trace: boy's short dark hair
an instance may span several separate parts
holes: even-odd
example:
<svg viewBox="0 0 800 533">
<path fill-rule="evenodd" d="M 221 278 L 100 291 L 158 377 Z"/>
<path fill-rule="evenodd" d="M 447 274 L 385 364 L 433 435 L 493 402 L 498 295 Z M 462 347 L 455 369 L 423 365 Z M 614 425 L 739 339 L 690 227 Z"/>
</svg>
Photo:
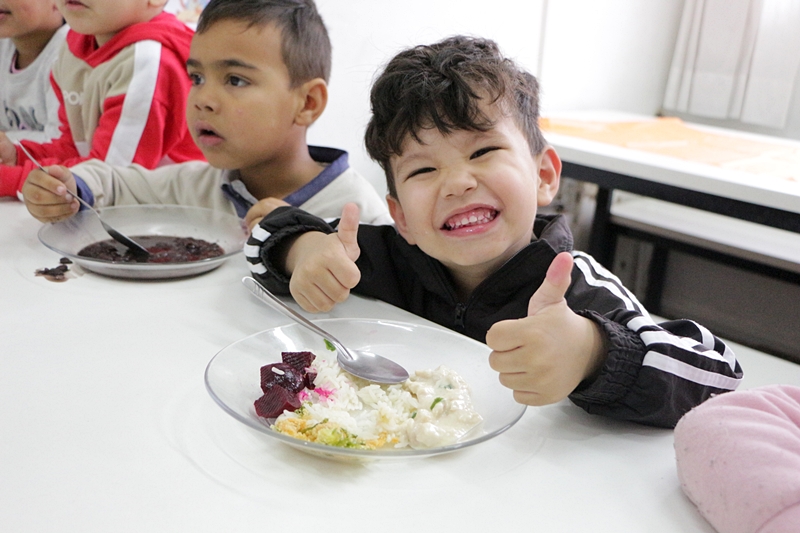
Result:
<svg viewBox="0 0 800 533">
<path fill-rule="evenodd" d="M 535 155 L 542 151 L 546 144 L 539 127 L 539 100 L 538 83 L 535 77 L 502 55 L 496 43 L 492 40 L 462 36 L 454 36 L 431 45 L 421 45 L 400 52 L 388 63 L 373 85 L 371 92 L 372 115 L 365 134 L 366 148 L 371 158 L 380 164 L 386 175 L 389 194 L 396 198 L 396 190 L 390 164 L 390 157 L 402 154 L 402 144 L 409 135 L 418 142 L 420 130 L 433 127 L 445 135 L 458 130 L 486 131 L 493 126 L 492 121 L 480 110 L 479 103 L 483 99 L 490 103 L 499 103 L 515 121 L 527 138 L 531 151 Z"/>
<path fill-rule="evenodd" d="M 211 0 L 201 13 L 196 30 L 199 35 L 208 30 L 214 24 L 224 20 L 235 20 L 247 23 L 247 27 L 262 26 L 273 23 L 281 30 L 281 46 L 282 58 L 288 69 L 292 88 L 312 79 L 319 78 L 329 81 L 331 69 L 331 45 L 326 28 L 313 0 Z"/>
</svg>

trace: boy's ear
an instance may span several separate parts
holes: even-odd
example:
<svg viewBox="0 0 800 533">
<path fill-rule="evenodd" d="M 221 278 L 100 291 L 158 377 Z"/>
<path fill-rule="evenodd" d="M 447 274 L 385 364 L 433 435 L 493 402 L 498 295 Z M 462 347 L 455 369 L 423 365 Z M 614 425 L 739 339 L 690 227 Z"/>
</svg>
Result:
<svg viewBox="0 0 800 533">
<path fill-rule="evenodd" d="M 394 221 L 396 228 L 400 234 L 409 244 L 414 245 L 415 241 L 409 232 L 403 209 L 399 201 L 395 198 L 387 194 L 386 198 L 390 214 Z"/>
<path fill-rule="evenodd" d="M 301 85 L 298 89 L 299 95 L 302 99 L 302 104 L 295 117 L 295 124 L 308 127 L 317 120 L 324 110 L 327 104 L 328 97 L 327 84 L 322 78 L 315 78 Z"/>
<path fill-rule="evenodd" d="M 166 6 L 168 0 L 148 0 L 148 5 L 155 8 L 162 9 Z"/>
<path fill-rule="evenodd" d="M 539 181 L 537 197 L 537 202 L 538 206 L 545 206 L 550 204 L 556 195 L 559 188 L 562 165 L 560 158 L 555 150 L 552 146 L 547 146 L 540 156 L 539 169 Z"/>
</svg>

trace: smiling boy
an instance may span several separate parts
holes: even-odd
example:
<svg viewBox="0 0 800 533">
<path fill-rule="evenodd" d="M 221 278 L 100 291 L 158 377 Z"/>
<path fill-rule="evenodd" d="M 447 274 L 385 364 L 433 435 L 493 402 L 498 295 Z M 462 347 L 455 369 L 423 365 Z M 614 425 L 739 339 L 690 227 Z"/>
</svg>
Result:
<svg viewBox="0 0 800 533">
<path fill-rule="evenodd" d="M 277 205 L 295 205 L 323 217 L 336 217 L 348 200 L 359 204 L 364 222 L 385 222 L 390 220 L 386 206 L 370 183 L 349 166 L 347 152 L 332 148 L 307 146 L 306 131 L 324 111 L 328 97 L 327 86 L 331 65 L 331 49 L 327 31 L 312 0 L 214 0 L 202 11 L 186 65 L 191 84 L 186 107 L 188 130 L 208 161 L 165 166 L 151 171 L 136 165 L 129 167 L 112 166 L 101 161 L 90 161 L 70 169 L 51 167 L 48 174 L 34 171 L 22 191 L 29 211 L 40 221 L 56 221 L 73 215 L 80 207 L 70 195 L 76 193 L 100 206 L 150 203 L 202 206 L 237 214 L 251 226 Z"/>
<path fill-rule="evenodd" d="M 572 237 L 563 216 L 536 216 L 537 207 L 547 205 L 557 192 L 562 165 L 554 149 L 547 145 L 538 127 L 538 85 L 535 78 L 501 55 L 493 41 L 456 36 L 430 46 L 419 46 L 402 52 L 390 61 L 373 86 L 371 97 L 373 113 L 366 134 L 367 151 L 386 171 L 389 208 L 396 226 L 359 226 L 356 208 L 346 207 L 336 228 L 297 209 L 279 208 L 263 219 L 245 249 L 254 275 L 273 292 L 288 293 L 307 311 L 326 311 L 353 292 L 380 299 L 486 343 L 493 349 L 488 362 L 519 402 L 538 406 L 568 398 L 589 412 L 659 426 L 673 427 L 681 415 L 713 394 L 735 389 L 742 377 L 741 368 L 729 348 L 699 324 L 686 320 L 655 324 L 636 298 L 589 256 L 572 249 Z"/>
</svg>

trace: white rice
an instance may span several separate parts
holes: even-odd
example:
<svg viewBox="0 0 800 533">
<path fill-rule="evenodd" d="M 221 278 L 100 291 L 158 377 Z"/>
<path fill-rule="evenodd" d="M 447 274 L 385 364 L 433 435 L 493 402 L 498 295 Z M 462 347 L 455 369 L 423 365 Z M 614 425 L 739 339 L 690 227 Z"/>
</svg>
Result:
<svg viewBox="0 0 800 533">
<path fill-rule="evenodd" d="M 314 381 L 315 389 L 300 392 L 302 407 L 297 413 L 286 411 L 276 419 L 275 429 L 289 434 L 293 432 L 281 430 L 301 421 L 288 422 L 293 419 L 302 419 L 301 427 L 309 427 L 326 422 L 331 423 L 347 431 L 368 447 L 405 448 L 426 448 L 451 444 L 481 422 L 482 418 L 474 409 L 469 394 L 469 388 L 460 376 L 445 366 L 432 370 L 416 371 L 405 383 L 392 385 L 378 385 L 355 377 L 341 370 L 335 359 L 317 356 L 310 369 L 318 373 Z M 307 438 L 307 432 L 301 431 L 296 437 Z"/>
</svg>

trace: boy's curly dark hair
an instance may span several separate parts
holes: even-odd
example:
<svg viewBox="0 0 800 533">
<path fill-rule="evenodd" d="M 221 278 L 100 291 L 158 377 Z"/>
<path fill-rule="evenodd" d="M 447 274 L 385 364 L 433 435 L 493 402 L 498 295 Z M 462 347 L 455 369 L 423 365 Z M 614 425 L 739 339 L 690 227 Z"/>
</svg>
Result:
<svg viewBox="0 0 800 533">
<path fill-rule="evenodd" d="M 396 198 L 396 190 L 390 164 L 390 157 L 402 154 L 402 145 L 408 136 L 418 141 L 421 130 L 433 127 L 445 135 L 458 130 L 486 131 L 493 126 L 491 119 L 482 112 L 479 105 L 484 100 L 492 104 L 497 103 L 514 119 L 527 139 L 532 153 L 539 154 L 546 144 L 538 125 L 539 113 L 539 88 L 536 78 L 502 55 L 496 43 L 492 40 L 463 36 L 453 36 L 435 44 L 417 46 L 401 52 L 390 61 L 374 83 L 371 92 L 372 115 L 365 134 L 365 144 L 370 157 L 381 165 L 386 175 L 389 194 Z"/>
<path fill-rule="evenodd" d="M 282 46 L 281 44 L 282 59 L 288 69 L 292 87 L 296 87 L 312 79 L 321 78 L 328 82 L 330 77 L 332 59 L 331 46 L 327 30 L 313 0 L 211 0 L 201 13 L 197 25 L 196 32 L 200 35 L 216 23 L 225 20 L 234 20 L 246 23 L 248 28 L 273 23 L 281 30 Z"/>
</svg>

